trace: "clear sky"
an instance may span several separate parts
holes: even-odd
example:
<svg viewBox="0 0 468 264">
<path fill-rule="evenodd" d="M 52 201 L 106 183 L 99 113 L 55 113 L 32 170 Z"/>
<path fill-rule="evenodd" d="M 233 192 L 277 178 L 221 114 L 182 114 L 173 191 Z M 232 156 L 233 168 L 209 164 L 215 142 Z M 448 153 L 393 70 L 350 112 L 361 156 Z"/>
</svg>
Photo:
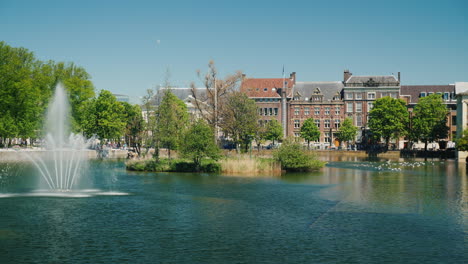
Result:
<svg viewBox="0 0 468 264">
<path fill-rule="evenodd" d="M 86 1 L 48 1 L 0 0 L 0 39 L 12 46 L 29 48 L 41 60 L 73 62 L 85 68 L 91 75 L 97 90 L 104 89 L 136 98 L 144 95 L 146 90 L 164 82 L 167 68 L 171 72 L 170 80 L 173 85 L 185 87 L 192 81 L 197 81 L 196 69 L 206 70 L 208 61 L 213 58 L 222 76 L 240 69 L 249 77 L 281 77 L 283 64 L 287 73 L 296 71 L 298 81 L 340 81 L 343 77 L 343 70 L 348 69 L 356 75 L 381 75 L 401 72 L 402 84 L 445 84 L 468 80 L 468 0 L 421 1 L 417 0 L 381 0 L 265 1 L 244 0 L 230 1 L 140 1 L 136 0 L 124 1 Z"/>
</svg>

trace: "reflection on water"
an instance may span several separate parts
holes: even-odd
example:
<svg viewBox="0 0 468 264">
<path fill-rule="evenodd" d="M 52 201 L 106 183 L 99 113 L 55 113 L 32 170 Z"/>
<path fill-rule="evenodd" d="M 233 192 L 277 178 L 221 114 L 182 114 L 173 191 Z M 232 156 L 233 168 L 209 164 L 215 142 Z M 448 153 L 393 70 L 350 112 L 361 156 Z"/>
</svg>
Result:
<svg viewBox="0 0 468 264">
<path fill-rule="evenodd" d="M 29 189 L 30 179 L 27 166 L 17 173 L 11 168 L 1 175 L 0 195 L 11 196 L 0 199 L 0 263 L 119 263 L 123 262 L 143 263 L 342 263 L 462 263 L 468 258 L 468 190 L 466 165 L 448 161 L 394 160 L 381 159 L 372 160 L 351 157 L 344 161 L 331 161 L 321 172 L 287 174 L 273 178 L 238 177 L 207 174 L 173 173 L 127 173 L 121 162 L 95 162 L 90 166 L 96 189 L 80 192 L 88 198 L 31 195 L 42 192 Z"/>
</svg>

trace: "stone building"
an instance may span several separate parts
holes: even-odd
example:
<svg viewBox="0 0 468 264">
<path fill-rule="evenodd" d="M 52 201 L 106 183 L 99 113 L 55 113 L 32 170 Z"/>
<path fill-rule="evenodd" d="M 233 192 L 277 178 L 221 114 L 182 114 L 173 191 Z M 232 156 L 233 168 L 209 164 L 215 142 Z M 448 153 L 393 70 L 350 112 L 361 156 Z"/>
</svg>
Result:
<svg viewBox="0 0 468 264">
<path fill-rule="evenodd" d="M 288 105 L 288 136 L 300 137 L 300 129 L 306 119 L 312 118 L 320 131 L 320 138 L 319 142 L 314 142 L 315 145 L 321 148 L 333 146 L 339 146 L 339 142 L 336 139 L 336 133 L 340 125 L 343 121 L 344 106 L 341 93 L 343 89 L 343 83 L 339 81 L 334 82 L 297 82 L 294 88 L 293 98 Z"/>
<path fill-rule="evenodd" d="M 343 100 L 345 109 L 344 117 L 351 118 L 355 126 L 359 128 L 358 135 L 356 141 L 361 142 L 365 136 L 366 132 L 368 129 L 367 124 L 369 116 L 369 113 L 373 106 L 376 99 L 388 96 L 395 98 L 399 98 L 400 94 L 400 73 L 398 73 L 398 78 L 392 75 L 374 76 L 353 76 L 349 70 L 345 70 L 343 84 L 344 84 L 343 93 Z"/>
</svg>

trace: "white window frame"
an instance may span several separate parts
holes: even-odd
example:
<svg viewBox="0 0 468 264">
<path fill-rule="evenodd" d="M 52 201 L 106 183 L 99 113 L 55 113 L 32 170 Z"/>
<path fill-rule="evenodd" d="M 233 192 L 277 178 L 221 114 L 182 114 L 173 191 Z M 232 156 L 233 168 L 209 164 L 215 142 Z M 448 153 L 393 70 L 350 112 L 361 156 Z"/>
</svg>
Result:
<svg viewBox="0 0 468 264">
<path fill-rule="evenodd" d="M 367 99 L 375 99 L 376 97 L 376 96 L 375 92 L 368 92 Z"/>
<path fill-rule="evenodd" d="M 352 113 L 353 111 L 353 103 L 346 103 L 346 112 L 348 113 Z"/>
</svg>

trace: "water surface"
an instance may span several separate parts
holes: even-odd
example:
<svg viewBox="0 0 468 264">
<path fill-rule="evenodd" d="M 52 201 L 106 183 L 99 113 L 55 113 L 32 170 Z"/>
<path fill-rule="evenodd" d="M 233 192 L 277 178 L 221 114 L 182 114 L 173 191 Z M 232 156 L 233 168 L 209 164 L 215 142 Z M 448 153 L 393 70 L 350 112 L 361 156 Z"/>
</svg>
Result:
<svg viewBox="0 0 468 264">
<path fill-rule="evenodd" d="M 90 167 L 90 195 L 82 197 L 64 196 L 34 196 L 35 174 L 24 164 L 0 164 L 0 263 L 466 263 L 468 256 L 468 182 L 465 166 L 449 161 L 415 161 L 409 162 L 363 161 L 355 160 L 346 162 L 331 162 L 319 173 L 287 174 L 279 178 L 264 178 L 225 176 L 202 174 L 150 173 L 127 173 L 122 162 L 91 162 Z"/>
</svg>

